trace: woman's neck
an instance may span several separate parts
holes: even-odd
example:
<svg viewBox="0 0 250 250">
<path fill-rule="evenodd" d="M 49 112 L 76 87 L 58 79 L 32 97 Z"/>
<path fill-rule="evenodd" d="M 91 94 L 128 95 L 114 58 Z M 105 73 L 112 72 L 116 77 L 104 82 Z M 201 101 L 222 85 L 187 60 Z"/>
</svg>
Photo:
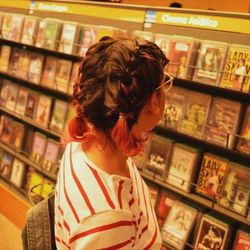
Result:
<svg viewBox="0 0 250 250">
<path fill-rule="evenodd" d="M 130 178 L 129 171 L 127 164 L 127 156 L 123 154 L 120 150 L 115 147 L 104 137 L 106 136 L 99 136 L 97 137 L 93 137 L 87 145 L 82 144 L 83 149 L 88 158 L 98 167 L 104 171 L 111 175 L 118 175 Z"/>
</svg>

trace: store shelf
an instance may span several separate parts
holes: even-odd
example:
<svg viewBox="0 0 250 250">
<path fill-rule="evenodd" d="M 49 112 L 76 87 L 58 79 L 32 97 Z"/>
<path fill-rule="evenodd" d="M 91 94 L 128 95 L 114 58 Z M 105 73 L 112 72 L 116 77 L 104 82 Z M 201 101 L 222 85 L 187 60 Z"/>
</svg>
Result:
<svg viewBox="0 0 250 250">
<path fill-rule="evenodd" d="M 14 82 L 17 83 L 22 86 L 25 87 L 29 88 L 33 90 L 41 93 L 41 92 L 46 95 L 48 95 L 54 98 L 63 100 L 69 102 L 71 101 L 71 97 L 70 95 L 66 93 L 60 92 L 54 89 L 46 87 L 42 85 L 35 84 L 31 82 L 21 79 L 6 73 L 0 72 L 0 78 L 6 79 Z"/>
<path fill-rule="evenodd" d="M 246 225 L 250 226 L 250 222 L 247 221 L 247 218 L 237 214 L 215 203 L 215 201 L 209 200 L 197 194 L 193 193 L 188 193 L 181 190 L 169 184 L 163 182 L 149 175 L 142 172 L 140 172 L 142 176 L 144 178 L 154 182 L 161 186 L 178 194 L 188 199 L 189 200 L 202 205 L 205 206 L 205 207 L 223 214 L 237 221 Z"/>
<path fill-rule="evenodd" d="M 174 81 L 174 85 L 180 87 L 185 88 L 191 90 L 197 91 L 212 95 L 213 96 L 217 96 L 238 101 L 248 104 L 250 104 L 250 93 L 246 93 L 229 89 L 223 88 L 222 88 L 218 86 L 209 85 L 189 80 L 177 78 L 175 78 Z"/>
<path fill-rule="evenodd" d="M 4 149 L 6 151 L 15 157 L 22 161 L 28 165 L 32 167 L 38 172 L 44 176 L 55 182 L 56 180 L 56 176 L 52 175 L 44 170 L 43 170 L 41 166 L 39 166 L 39 165 L 28 158 L 27 154 L 21 151 L 17 151 L 9 146 L 1 142 L 0 143 L 0 148 Z"/>
<path fill-rule="evenodd" d="M 191 136 L 187 134 L 182 133 L 176 130 L 166 127 L 159 126 L 155 128 L 154 132 L 158 133 L 156 134 L 161 134 L 167 137 L 172 139 L 177 140 L 180 142 L 187 144 L 187 142 L 194 147 L 199 148 L 206 152 L 211 152 L 215 154 L 217 154 L 230 160 L 245 165 L 249 167 L 250 158 L 250 154 L 243 153 L 238 151 L 226 148 L 212 143 L 205 140 L 196 138 Z"/>
<path fill-rule="evenodd" d="M 80 57 L 75 55 L 67 54 L 53 50 L 45 49 L 46 48 L 41 48 L 34 46 L 28 45 L 18 42 L 16 42 L 0 38 L 0 45 L 10 45 L 8 46 L 16 47 L 21 49 L 40 53 L 44 55 L 48 55 L 56 57 L 63 59 L 69 60 L 75 62 L 80 61 L 83 59 Z"/>
<path fill-rule="evenodd" d="M 15 118 L 17 118 L 17 120 L 23 123 L 24 121 L 27 124 L 31 125 L 32 127 L 36 128 L 40 131 L 56 139 L 59 139 L 61 136 L 61 134 L 47 128 L 41 126 L 37 123 L 36 123 L 30 118 L 22 116 L 18 114 L 14 113 L 11 111 L 3 107 L 0 107 L 0 110 L 5 113 Z"/>
</svg>

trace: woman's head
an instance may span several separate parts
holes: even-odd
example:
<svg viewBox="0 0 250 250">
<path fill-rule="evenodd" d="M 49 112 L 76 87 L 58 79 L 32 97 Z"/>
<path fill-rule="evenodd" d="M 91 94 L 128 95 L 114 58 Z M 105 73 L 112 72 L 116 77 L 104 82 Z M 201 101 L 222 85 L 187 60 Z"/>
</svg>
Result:
<svg viewBox="0 0 250 250">
<path fill-rule="evenodd" d="M 79 73 L 78 82 L 74 85 L 73 101 L 76 107 L 77 117 L 69 123 L 69 131 L 73 140 L 83 140 L 87 132 L 89 132 L 87 125 L 91 125 L 98 131 L 104 134 L 120 148 L 128 155 L 132 155 L 132 151 L 139 148 L 139 141 L 132 134 L 133 127 L 138 123 L 139 116 L 150 96 L 159 85 L 163 82 L 164 76 L 164 68 L 168 60 L 158 46 L 151 42 L 147 42 L 140 44 L 135 40 L 129 39 L 125 40 L 115 39 L 109 37 L 105 37 L 97 43 L 90 47 L 79 69 Z"/>
</svg>

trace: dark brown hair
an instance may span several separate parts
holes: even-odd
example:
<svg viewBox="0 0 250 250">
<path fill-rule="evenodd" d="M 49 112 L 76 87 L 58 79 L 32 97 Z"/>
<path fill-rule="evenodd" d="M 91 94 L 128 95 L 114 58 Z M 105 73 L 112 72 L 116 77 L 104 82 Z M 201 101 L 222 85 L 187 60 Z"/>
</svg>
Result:
<svg viewBox="0 0 250 250">
<path fill-rule="evenodd" d="M 69 124 L 69 131 L 73 140 L 82 140 L 87 131 L 86 120 L 90 123 L 98 130 L 103 132 L 115 141 L 118 146 L 121 146 L 117 139 L 118 133 L 112 133 L 117 124 L 123 124 L 122 132 L 129 134 L 132 127 L 136 122 L 149 94 L 158 87 L 162 80 L 164 68 L 168 60 L 157 45 L 148 41 L 141 43 L 133 39 L 116 39 L 109 37 L 103 37 L 99 42 L 90 47 L 79 69 L 79 73 L 78 82 L 75 84 L 73 94 L 73 102 L 76 106 L 77 116 Z M 135 147 L 136 143 L 132 142 L 126 144 L 131 144 L 128 148 Z"/>
</svg>

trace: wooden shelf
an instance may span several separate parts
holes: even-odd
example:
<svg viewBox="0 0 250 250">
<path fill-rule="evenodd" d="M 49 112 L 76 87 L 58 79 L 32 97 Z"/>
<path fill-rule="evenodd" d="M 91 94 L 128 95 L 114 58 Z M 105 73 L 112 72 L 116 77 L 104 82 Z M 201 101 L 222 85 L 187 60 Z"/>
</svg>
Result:
<svg viewBox="0 0 250 250">
<path fill-rule="evenodd" d="M 26 219 L 26 215 L 27 211 L 31 206 L 25 199 L 24 201 L 24 197 L 21 197 L 14 189 L 10 189 L 5 186 L 1 180 L 0 185 L 0 193 L 1 201 L 0 212 L 6 217 L 10 220 L 18 227 L 21 229 L 23 228 Z"/>
</svg>

